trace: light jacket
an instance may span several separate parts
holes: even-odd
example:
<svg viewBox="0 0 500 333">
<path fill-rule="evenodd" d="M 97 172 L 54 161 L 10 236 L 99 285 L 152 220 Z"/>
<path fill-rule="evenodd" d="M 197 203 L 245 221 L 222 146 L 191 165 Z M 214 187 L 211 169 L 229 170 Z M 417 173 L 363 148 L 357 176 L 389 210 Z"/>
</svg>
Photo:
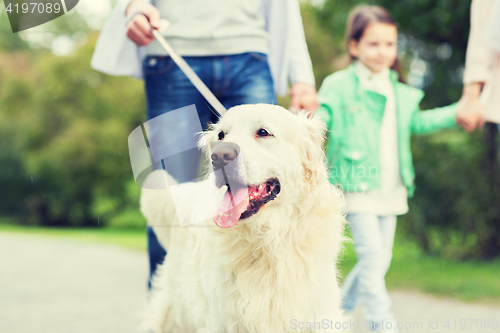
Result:
<svg viewBox="0 0 500 333">
<path fill-rule="evenodd" d="M 500 31 L 498 30 L 500 27 L 500 0 L 473 0 L 471 6 L 471 24 L 467 48 L 464 76 L 463 80 L 465 84 L 480 82 L 485 83 L 481 98 L 485 106 L 485 118 L 489 121 L 500 123 Z"/>
<path fill-rule="evenodd" d="M 486 29 L 486 42 L 495 52 L 500 52 L 500 0 L 493 0 L 493 3 L 491 3 L 491 9 L 488 5 L 486 0 L 482 2 L 487 4 L 483 5 L 489 8 L 488 13 L 489 11 L 489 16 L 488 23 Z M 473 0 L 473 6 L 477 6 L 476 5 L 477 0 Z"/>
<path fill-rule="evenodd" d="M 298 82 L 306 83 L 315 86 L 314 76 L 305 38 L 298 0 L 262 0 L 261 12 L 267 22 L 265 27 L 269 37 L 269 48 L 268 59 L 274 83 L 274 90 L 279 95 L 286 95 L 288 91 L 288 84 Z M 142 66 L 142 61 L 144 57 L 144 47 L 137 47 L 125 34 L 126 19 L 125 12 L 131 0 L 119 0 L 106 22 L 98 39 L 91 62 L 91 68 L 111 75 L 126 76 L 131 76 L 143 79 Z"/>
<path fill-rule="evenodd" d="M 380 188 L 378 173 L 380 167 L 379 152 L 380 129 L 385 107 L 386 97 L 375 92 L 362 89 L 353 64 L 346 69 L 335 73 L 325 79 L 318 93 L 320 108 L 316 111 L 315 116 L 320 117 L 326 124 L 329 131 L 328 136 L 329 140 L 326 154 L 329 161 L 330 171 L 330 181 L 334 184 L 340 184 L 345 192 L 358 192 L 373 189 Z M 419 105 L 424 95 L 423 91 L 399 82 L 397 72 L 391 71 L 391 80 L 394 86 L 396 99 L 398 140 L 398 149 L 400 165 L 400 172 L 403 183 L 407 188 L 409 198 L 413 195 L 415 187 L 414 179 L 415 175 L 413 165 L 410 142 L 411 134 L 422 134 L 431 133 L 441 129 L 456 127 L 456 104 L 423 112 L 419 110 Z"/>
</svg>

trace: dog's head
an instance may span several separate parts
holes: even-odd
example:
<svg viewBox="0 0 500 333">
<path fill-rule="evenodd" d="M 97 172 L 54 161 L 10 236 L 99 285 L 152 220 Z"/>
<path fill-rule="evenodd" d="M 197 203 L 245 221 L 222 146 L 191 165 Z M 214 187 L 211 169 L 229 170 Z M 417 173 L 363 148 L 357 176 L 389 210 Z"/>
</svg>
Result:
<svg viewBox="0 0 500 333">
<path fill-rule="evenodd" d="M 214 219 L 219 226 L 227 228 L 235 225 L 238 220 L 251 220 L 254 216 L 265 215 L 276 209 L 293 211 L 293 205 L 304 205 L 304 201 L 311 192 L 328 183 L 322 148 L 325 128 L 322 122 L 314 118 L 308 118 L 305 113 L 294 114 L 279 106 L 263 104 L 238 106 L 229 110 L 205 135 L 213 168 L 216 175 L 215 179 L 217 187 L 228 186 L 228 190 Z"/>
</svg>

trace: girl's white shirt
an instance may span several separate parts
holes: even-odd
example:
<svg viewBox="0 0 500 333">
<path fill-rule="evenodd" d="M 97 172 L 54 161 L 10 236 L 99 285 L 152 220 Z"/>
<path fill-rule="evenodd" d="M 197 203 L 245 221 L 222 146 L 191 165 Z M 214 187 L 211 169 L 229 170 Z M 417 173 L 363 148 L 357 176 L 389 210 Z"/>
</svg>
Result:
<svg viewBox="0 0 500 333">
<path fill-rule="evenodd" d="M 299 82 L 315 85 L 314 76 L 305 38 L 299 4 L 298 0 L 262 0 L 261 11 L 266 23 L 265 28 L 269 37 L 269 46 L 268 61 L 273 79 L 275 92 L 279 95 L 287 95 L 289 84 Z M 145 55 L 144 48 L 136 46 L 125 34 L 126 19 L 125 12 L 131 0 L 119 0 L 106 22 L 97 41 L 94 53 L 91 62 L 91 67 L 96 70 L 107 74 L 121 76 L 130 76 L 143 79 L 142 62 Z"/>
<path fill-rule="evenodd" d="M 361 62 L 357 61 L 355 65 L 356 71 L 361 87 L 366 90 L 370 90 L 385 96 L 386 100 L 385 108 L 380 130 L 380 140 L 379 153 L 380 159 L 378 172 L 380 187 L 379 189 L 371 189 L 362 193 L 354 193 L 350 194 L 346 193 L 346 213 L 366 213 L 375 214 L 379 216 L 400 215 L 408 212 L 407 194 L 407 190 L 402 181 L 400 173 L 397 120 L 396 99 L 394 87 L 390 79 L 390 71 L 388 68 L 379 73 L 374 73 Z M 360 172 L 363 170 L 354 170 L 354 172 Z"/>
</svg>

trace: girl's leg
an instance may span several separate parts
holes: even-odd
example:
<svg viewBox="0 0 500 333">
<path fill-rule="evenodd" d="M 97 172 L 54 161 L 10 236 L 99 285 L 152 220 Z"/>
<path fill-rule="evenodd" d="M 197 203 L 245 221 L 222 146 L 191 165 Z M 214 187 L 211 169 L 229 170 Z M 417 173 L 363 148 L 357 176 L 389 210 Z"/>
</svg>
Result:
<svg viewBox="0 0 500 333">
<path fill-rule="evenodd" d="M 392 250 L 393 246 L 396 227 L 397 216 L 379 216 L 379 223 L 385 249 L 386 249 L 388 258 L 386 273 L 389 268 L 392 257 Z"/>
<path fill-rule="evenodd" d="M 350 291 L 346 293 L 345 302 L 346 305 L 358 303 L 356 298 L 361 299 L 365 305 L 364 312 L 366 320 L 375 323 L 385 322 L 395 320 L 390 312 L 391 302 L 390 298 L 387 292 L 384 279 L 392 257 L 392 240 L 394 236 L 395 225 L 396 219 L 381 218 L 372 214 L 349 214 L 349 225 L 353 238 L 358 261 L 357 266 L 359 266 L 356 276 L 353 283 L 349 289 L 348 284 L 345 288 Z"/>
<path fill-rule="evenodd" d="M 358 305 L 360 300 L 358 278 L 359 273 L 361 266 L 357 263 L 352 269 L 344 280 L 341 288 L 342 302 L 342 306 L 346 314 L 346 315 L 350 315 Z"/>
<path fill-rule="evenodd" d="M 359 290 L 358 277 L 361 267 L 359 260 L 351 270 L 344 280 L 341 287 L 342 303 L 343 309 L 345 310 L 346 314 L 350 314 L 356 308 L 359 303 L 360 299 Z M 347 214 L 346 218 L 348 222 L 349 227 L 351 228 L 351 221 L 355 219 L 359 218 L 358 214 Z"/>
<path fill-rule="evenodd" d="M 396 227 L 397 216 L 379 216 L 379 223 L 383 241 L 383 245 L 385 250 L 386 258 L 385 257 L 386 266 L 380 268 L 384 275 L 384 289 L 385 287 L 385 275 L 389 269 L 392 258 L 392 250 L 393 246 Z M 396 324 L 397 326 L 394 316 L 390 311 L 390 307 L 392 303 L 392 301 L 385 306 L 380 309 L 385 313 L 382 318 L 385 318 L 383 327 L 384 331 L 388 331 L 392 332 L 397 333 Z M 384 292 L 388 295 L 386 288 Z M 387 324 L 390 320 L 391 324 Z"/>
</svg>

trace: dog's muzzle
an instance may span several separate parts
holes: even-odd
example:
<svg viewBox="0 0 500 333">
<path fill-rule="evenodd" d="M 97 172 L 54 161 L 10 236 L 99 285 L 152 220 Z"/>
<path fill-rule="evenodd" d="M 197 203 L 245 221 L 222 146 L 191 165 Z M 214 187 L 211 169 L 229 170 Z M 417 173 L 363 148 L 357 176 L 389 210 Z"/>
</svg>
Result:
<svg viewBox="0 0 500 333">
<path fill-rule="evenodd" d="M 240 152 L 239 146 L 233 143 L 228 143 L 222 142 L 214 145 L 211 156 L 212 163 L 215 171 L 227 165 L 236 159 Z"/>
<path fill-rule="evenodd" d="M 274 178 L 269 179 L 262 183 L 253 185 L 249 185 L 246 179 L 246 173 L 244 169 L 244 164 L 239 155 L 240 149 L 238 145 L 228 142 L 217 142 L 212 147 L 211 159 L 215 174 L 216 187 L 228 186 L 227 190 L 215 213 L 214 222 L 219 226 L 223 228 L 228 228 L 234 226 L 238 220 L 247 218 L 257 213 L 262 206 L 276 198 L 280 191 L 281 187 L 278 179 Z"/>
<path fill-rule="evenodd" d="M 211 158 L 213 167 L 215 174 L 216 186 L 220 188 L 225 185 L 238 187 L 247 183 L 246 178 L 246 173 L 244 169 L 244 165 L 242 159 L 239 146 L 233 143 L 227 142 L 217 142 L 212 147 L 212 151 Z"/>
</svg>

